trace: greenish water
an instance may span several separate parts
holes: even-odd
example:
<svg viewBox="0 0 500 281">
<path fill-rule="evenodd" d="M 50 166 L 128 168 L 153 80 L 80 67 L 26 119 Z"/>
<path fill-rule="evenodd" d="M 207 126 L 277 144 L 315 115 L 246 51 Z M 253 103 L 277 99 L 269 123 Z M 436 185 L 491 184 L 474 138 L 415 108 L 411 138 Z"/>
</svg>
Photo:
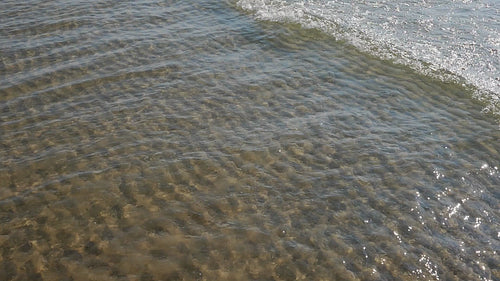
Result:
<svg viewBox="0 0 500 281">
<path fill-rule="evenodd" d="M 499 280 L 500 133 L 497 116 L 481 113 L 484 105 L 473 100 L 473 90 L 424 76 L 408 68 L 369 56 L 322 32 L 293 25 L 257 21 L 231 3 L 208 1 L 180 1 L 98 2 L 89 3 L 48 1 L 32 3 L 2 2 L 0 12 L 0 280 Z"/>
</svg>

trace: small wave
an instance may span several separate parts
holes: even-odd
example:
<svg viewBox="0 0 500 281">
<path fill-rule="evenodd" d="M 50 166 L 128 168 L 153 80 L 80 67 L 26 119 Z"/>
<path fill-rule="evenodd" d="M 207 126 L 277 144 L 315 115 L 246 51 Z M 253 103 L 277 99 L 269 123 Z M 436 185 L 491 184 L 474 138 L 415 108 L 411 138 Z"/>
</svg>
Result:
<svg viewBox="0 0 500 281">
<path fill-rule="evenodd" d="M 319 29 L 335 37 L 337 40 L 347 42 L 363 52 L 407 66 L 425 75 L 445 81 L 461 84 L 474 92 L 474 97 L 486 104 L 485 111 L 500 114 L 500 36 L 498 15 L 500 10 L 494 1 L 444 1 L 433 3 L 426 1 L 371 1 L 319 0 L 308 1 L 300 0 L 238 0 L 237 5 L 244 10 L 253 13 L 258 19 L 270 21 L 296 23 L 306 28 Z"/>
</svg>

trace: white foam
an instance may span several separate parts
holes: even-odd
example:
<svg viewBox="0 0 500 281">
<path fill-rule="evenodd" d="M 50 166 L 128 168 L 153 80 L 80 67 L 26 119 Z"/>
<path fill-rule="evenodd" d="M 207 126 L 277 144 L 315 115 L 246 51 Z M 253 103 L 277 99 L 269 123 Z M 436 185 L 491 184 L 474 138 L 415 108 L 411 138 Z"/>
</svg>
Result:
<svg viewBox="0 0 500 281">
<path fill-rule="evenodd" d="M 491 111 L 500 114 L 500 31 L 499 4 L 495 0 L 467 1 L 448 0 L 444 1 L 419 1 L 407 0 L 401 1 L 369 0 L 239 0 L 238 5 L 263 20 L 298 23 L 307 28 L 314 28 L 322 30 L 332 35 L 338 40 L 345 41 L 362 51 L 408 66 L 424 74 L 444 80 L 471 86 L 475 89 L 475 97 L 487 104 L 485 111 Z"/>
</svg>

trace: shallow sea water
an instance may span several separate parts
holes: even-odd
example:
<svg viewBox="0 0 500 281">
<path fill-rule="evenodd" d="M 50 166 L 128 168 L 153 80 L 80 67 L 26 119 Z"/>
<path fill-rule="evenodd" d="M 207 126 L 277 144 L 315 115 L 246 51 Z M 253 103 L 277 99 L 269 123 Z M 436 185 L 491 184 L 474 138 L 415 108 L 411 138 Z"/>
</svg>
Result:
<svg viewBox="0 0 500 281">
<path fill-rule="evenodd" d="M 418 74 L 410 68 L 368 56 L 320 31 L 294 25 L 258 21 L 231 2 L 207 1 L 95 1 L 91 3 L 74 1 L 1 1 L 0 10 L 0 280 L 500 280 L 500 170 L 499 116 L 481 113 L 485 105 L 473 100 L 473 90 Z"/>
</svg>

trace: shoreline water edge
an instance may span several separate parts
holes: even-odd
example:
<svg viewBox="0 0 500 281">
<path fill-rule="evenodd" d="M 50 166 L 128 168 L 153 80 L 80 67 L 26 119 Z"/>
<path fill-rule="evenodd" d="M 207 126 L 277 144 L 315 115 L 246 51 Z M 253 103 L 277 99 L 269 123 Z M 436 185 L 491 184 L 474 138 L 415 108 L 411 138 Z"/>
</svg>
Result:
<svg viewBox="0 0 500 281">
<path fill-rule="evenodd" d="M 447 280 L 500 281 L 500 136 L 498 104 L 498 4 L 494 1 L 333 0 L 61 1 L 0 1 L 0 280 Z"/>
</svg>

